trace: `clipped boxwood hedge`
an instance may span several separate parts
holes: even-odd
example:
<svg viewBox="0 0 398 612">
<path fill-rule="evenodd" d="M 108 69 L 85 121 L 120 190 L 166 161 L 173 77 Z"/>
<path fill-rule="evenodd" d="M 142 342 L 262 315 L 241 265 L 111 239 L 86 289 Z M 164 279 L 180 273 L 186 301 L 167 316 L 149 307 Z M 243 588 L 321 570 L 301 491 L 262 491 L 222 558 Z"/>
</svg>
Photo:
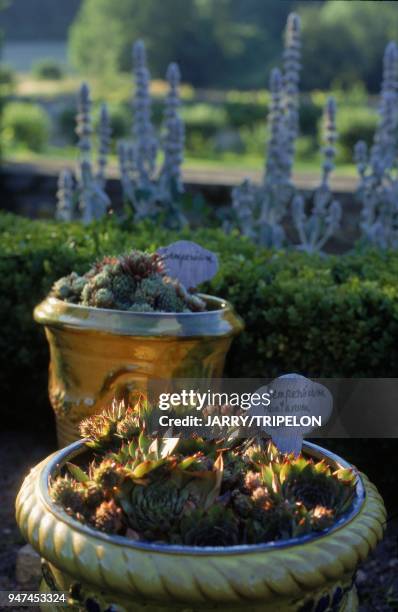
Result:
<svg viewBox="0 0 398 612">
<path fill-rule="evenodd" d="M 264 250 L 237 236 L 227 236 L 219 229 L 186 230 L 178 234 L 149 225 L 130 228 L 118 224 L 118 220 L 109 220 L 86 227 L 81 225 L 34 221 L 8 214 L 0 214 L 0 323 L 2 330 L 0 341 L 0 383 L 3 411 L 16 422 L 32 417 L 35 423 L 52 415 L 47 408 L 47 377 L 48 355 L 43 330 L 33 322 L 32 309 L 44 297 L 56 279 L 72 270 L 83 272 L 93 260 L 105 253 L 119 253 L 134 247 L 153 249 L 182 237 L 192 239 L 218 253 L 221 262 L 220 271 L 205 290 L 230 300 L 246 323 L 245 332 L 235 341 L 227 361 L 226 373 L 231 376 L 242 377 L 272 376 L 294 371 L 310 376 L 337 377 L 394 377 L 398 375 L 398 252 L 369 252 L 324 258 L 296 252 L 272 252 Z M 25 404 L 30 408 L 20 409 Z"/>
</svg>

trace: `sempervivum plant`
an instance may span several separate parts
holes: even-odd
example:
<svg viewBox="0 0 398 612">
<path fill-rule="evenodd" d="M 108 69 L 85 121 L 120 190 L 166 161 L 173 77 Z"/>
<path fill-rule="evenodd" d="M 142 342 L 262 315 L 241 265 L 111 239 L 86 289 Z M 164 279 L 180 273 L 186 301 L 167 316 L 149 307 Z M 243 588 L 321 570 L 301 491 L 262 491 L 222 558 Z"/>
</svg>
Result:
<svg viewBox="0 0 398 612">
<path fill-rule="evenodd" d="M 235 437 L 213 440 L 198 438 L 154 438 L 147 433 L 153 412 L 141 398 L 134 407 L 126 408 L 118 404 L 103 414 L 94 416 L 82 422 L 81 433 L 90 451 L 88 459 L 79 466 L 68 463 L 52 481 L 50 491 L 52 499 L 77 520 L 107 533 L 122 535 L 137 540 L 196 546 L 223 546 L 260 543 L 284 539 L 324 530 L 350 509 L 355 495 L 355 473 L 347 468 L 334 470 L 324 461 L 314 461 L 304 456 L 283 455 L 269 442 L 262 440 L 240 440 Z"/>
<path fill-rule="evenodd" d="M 100 308 L 127 310 L 137 312 L 185 312 L 205 310 L 205 303 L 201 298 L 190 292 L 177 280 L 166 275 L 160 254 L 155 253 L 151 254 L 134 250 L 130 254 L 117 257 L 106 257 L 99 261 L 85 274 L 81 276 L 73 272 L 69 275 L 58 280 L 53 286 L 51 295 L 67 302 Z"/>
</svg>

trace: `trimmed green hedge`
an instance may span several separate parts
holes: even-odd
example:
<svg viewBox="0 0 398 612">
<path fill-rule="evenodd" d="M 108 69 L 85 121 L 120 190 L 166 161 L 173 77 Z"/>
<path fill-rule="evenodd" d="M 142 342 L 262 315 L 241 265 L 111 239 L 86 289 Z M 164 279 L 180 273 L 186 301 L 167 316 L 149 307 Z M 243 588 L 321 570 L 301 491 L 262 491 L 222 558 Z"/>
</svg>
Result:
<svg viewBox="0 0 398 612">
<path fill-rule="evenodd" d="M 23 145 L 32 151 L 40 152 L 47 146 L 50 132 L 50 120 L 48 114 L 40 105 L 27 102 L 9 102 L 5 104 L 2 117 L 2 141 L 12 146 Z"/>
<path fill-rule="evenodd" d="M 86 227 L 81 225 L 34 221 L 8 214 L 0 214 L 0 323 L 2 330 L 0 341 L 0 382 L 3 410 L 17 423 L 19 418 L 45 418 L 46 393 L 48 356 L 43 330 L 32 320 L 32 308 L 46 295 L 54 280 L 72 270 L 83 272 L 92 260 L 105 253 L 119 253 L 134 247 L 152 249 L 182 237 L 190 238 L 218 253 L 221 263 L 220 271 L 205 290 L 230 300 L 246 323 L 246 331 L 235 341 L 228 358 L 226 373 L 231 376 L 272 376 L 294 371 L 310 376 L 379 377 L 398 376 L 398 253 L 368 252 L 325 258 L 294 252 L 273 253 L 262 249 L 237 236 L 227 236 L 219 229 L 205 229 L 177 234 L 149 225 L 132 228 L 120 227 L 116 219 Z M 20 410 L 25 402 L 30 408 Z"/>
</svg>

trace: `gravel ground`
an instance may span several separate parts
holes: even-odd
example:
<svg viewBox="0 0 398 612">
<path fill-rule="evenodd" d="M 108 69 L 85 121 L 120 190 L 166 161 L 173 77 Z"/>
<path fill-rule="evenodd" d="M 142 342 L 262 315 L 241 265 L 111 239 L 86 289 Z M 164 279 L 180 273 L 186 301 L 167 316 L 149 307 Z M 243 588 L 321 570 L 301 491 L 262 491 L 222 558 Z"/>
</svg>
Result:
<svg viewBox="0 0 398 612">
<path fill-rule="evenodd" d="M 55 441 L 51 436 L 38 438 L 31 434 L 18 432 L 0 432 L 0 489 L 1 493 L 0 514 L 0 590 L 20 590 L 21 586 L 17 583 L 15 573 L 16 556 L 24 541 L 16 525 L 14 517 L 14 503 L 15 497 L 25 475 L 29 469 L 55 449 Z M 369 560 L 360 567 L 357 576 L 357 583 L 360 599 L 360 612 L 385 612 L 398 611 L 398 509 L 395 508 L 396 516 L 391 516 L 387 524 L 386 536 Z M 14 610 L 37 610 L 37 608 L 19 607 Z M 31 590 L 37 590 L 38 584 L 29 585 Z M 26 584 L 22 590 L 28 590 Z M 11 612 L 13 608 L 5 608 Z"/>
</svg>

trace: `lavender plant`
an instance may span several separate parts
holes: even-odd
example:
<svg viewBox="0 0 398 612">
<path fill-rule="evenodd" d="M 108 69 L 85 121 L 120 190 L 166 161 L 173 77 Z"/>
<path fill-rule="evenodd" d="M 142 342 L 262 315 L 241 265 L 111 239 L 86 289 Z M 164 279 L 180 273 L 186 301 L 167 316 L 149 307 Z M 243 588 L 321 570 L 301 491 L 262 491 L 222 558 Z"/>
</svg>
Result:
<svg viewBox="0 0 398 612">
<path fill-rule="evenodd" d="M 380 97 L 379 110 L 379 122 L 374 137 L 372 146 L 369 152 L 365 142 L 360 141 L 356 144 L 354 152 L 359 176 L 357 195 L 362 205 L 360 226 L 364 242 L 381 249 L 392 248 L 398 248 L 398 178 L 397 165 L 398 143 L 398 47 L 394 42 L 390 42 L 385 49 L 383 64 L 383 74 Z"/>
<path fill-rule="evenodd" d="M 295 143 L 298 133 L 298 89 L 300 70 L 300 50 L 301 46 L 300 33 L 300 18 L 294 12 L 288 16 L 286 31 L 283 64 L 283 74 L 278 68 L 271 71 L 270 84 L 271 101 L 268 121 L 269 137 L 267 157 L 262 185 L 257 186 L 246 180 L 242 185 L 235 188 L 232 194 L 232 206 L 237 224 L 242 234 L 251 237 L 261 244 L 271 247 L 281 247 L 285 239 L 285 234 L 281 223 L 286 214 L 288 205 L 294 193 L 294 188 L 291 182 L 291 176 L 294 158 Z"/>
<path fill-rule="evenodd" d="M 57 220 L 67 222 L 72 220 L 74 217 L 74 181 L 72 172 L 67 169 L 61 170 L 58 180 L 58 189 L 56 195 L 57 199 L 56 216 Z"/>
<path fill-rule="evenodd" d="M 291 13 L 288 17 L 285 35 L 284 65 L 283 76 L 283 106 L 286 117 L 285 152 L 285 175 L 290 179 L 293 166 L 295 147 L 295 142 L 299 132 L 299 81 L 301 66 L 301 27 L 300 20 L 297 14 Z"/>
<path fill-rule="evenodd" d="M 270 443 L 263 440 L 241 440 L 234 437 L 216 440 L 171 438 L 154 438 L 148 435 L 151 408 L 145 401 L 140 400 L 131 409 L 115 404 L 112 409 L 83 421 L 79 429 L 91 453 L 83 466 L 67 463 L 63 471 L 53 479 L 50 485 L 51 499 L 75 519 L 102 531 L 136 540 L 198 546 L 225 546 L 275 541 L 322 531 L 330 527 L 350 509 L 355 495 L 355 473 L 347 468 L 334 470 L 324 461 L 314 461 L 303 456 L 283 455 Z"/>
<path fill-rule="evenodd" d="M 181 168 L 183 161 L 183 155 L 185 136 L 185 126 L 179 114 L 179 110 L 181 103 L 178 90 L 180 82 L 180 72 L 177 63 L 171 63 L 167 70 L 166 78 L 169 84 L 169 90 L 166 98 L 164 116 L 164 132 L 163 141 L 164 159 L 159 178 L 159 188 L 162 200 L 171 201 L 183 192 L 183 188 Z"/>
<path fill-rule="evenodd" d="M 306 215 L 304 198 L 297 191 L 291 180 L 295 149 L 295 144 L 298 134 L 298 123 L 300 60 L 301 41 L 299 17 L 293 13 L 288 16 L 285 39 L 285 48 L 283 58 L 283 72 L 276 68 L 271 71 L 270 86 L 271 101 L 268 122 L 269 136 L 264 176 L 261 185 L 257 186 L 246 180 L 232 191 L 232 207 L 236 223 L 242 234 L 267 247 L 281 248 L 287 241 L 282 224 L 291 204 L 293 222 L 298 232 L 300 240 L 299 248 L 311 252 L 320 251 L 340 225 L 341 207 L 332 197 L 329 184 L 329 176 L 334 167 L 336 134 L 335 119 L 335 105 L 333 99 L 328 101 L 325 112 L 325 146 L 323 150 L 324 157 L 321 182 L 313 197 L 314 204 L 310 215 Z"/>
<path fill-rule="evenodd" d="M 170 227 L 179 228 L 187 222 L 180 208 L 183 185 L 181 175 L 181 167 L 183 159 L 184 139 L 184 125 L 179 114 L 180 100 L 179 93 L 180 75 L 178 66 L 173 63 L 169 65 L 166 76 L 170 88 L 166 97 L 163 124 L 164 135 L 162 139 L 157 138 L 151 118 L 150 74 L 146 64 L 145 48 L 142 41 L 137 41 L 133 47 L 133 55 L 135 90 L 133 105 L 133 115 L 132 142 L 121 142 L 118 146 L 118 153 L 122 187 L 125 200 L 132 209 L 136 222 L 147 218 L 155 220 L 160 218 Z M 163 153 L 163 164 L 159 170 L 156 164 L 157 153 L 160 149 Z"/>
<path fill-rule="evenodd" d="M 334 168 L 334 163 L 336 152 L 335 145 L 337 140 L 336 121 L 336 106 L 333 98 L 329 98 L 326 104 L 324 114 L 324 135 L 325 145 L 322 150 L 323 158 L 321 183 L 313 195 L 313 206 L 310 214 L 306 214 L 304 197 L 300 193 L 294 196 L 292 204 L 292 218 L 300 240 L 299 249 L 310 253 L 320 251 L 339 227 L 341 219 L 341 205 L 333 197 L 329 183 L 330 175 Z"/>
<path fill-rule="evenodd" d="M 88 83 L 83 83 L 79 91 L 78 102 L 78 113 L 76 117 L 79 155 L 77 172 L 74 176 L 71 171 L 64 170 L 59 177 L 57 196 L 56 218 L 62 221 L 68 221 L 79 219 L 86 224 L 105 215 L 110 204 L 110 201 L 105 191 L 105 175 L 110 144 L 111 131 L 107 107 L 103 105 L 100 111 L 100 118 L 98 132 L 98 150 L 97 171 L 95 172 L 92 162 L 92 132 L 91 111 L 92 103 Z"/>
</svg>

